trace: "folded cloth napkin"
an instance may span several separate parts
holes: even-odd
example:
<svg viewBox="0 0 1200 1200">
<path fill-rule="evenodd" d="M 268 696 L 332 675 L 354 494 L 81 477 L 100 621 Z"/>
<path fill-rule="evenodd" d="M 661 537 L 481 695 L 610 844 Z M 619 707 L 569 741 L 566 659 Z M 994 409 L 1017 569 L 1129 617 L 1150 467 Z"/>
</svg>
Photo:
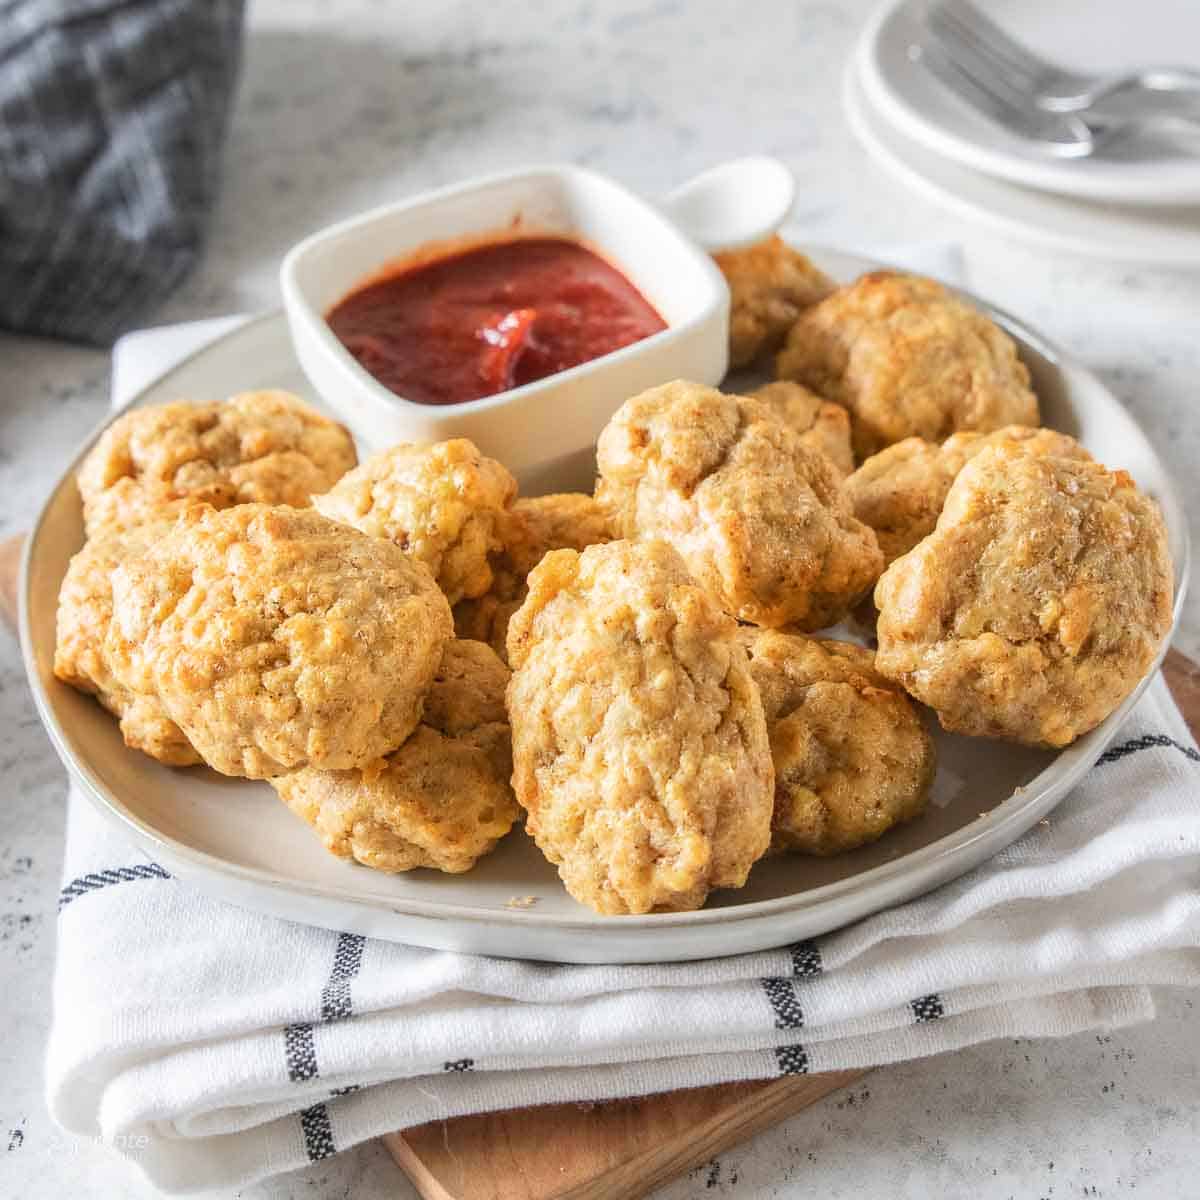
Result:
<svg viewBox="0 0 1200 1200">
<path fill-rule="evenodd" d="M 1053 1036 L 1144 1021 L 1154 1015 L 1153 986 L 1200 984 L 1200 757 L 1161 679 L 1155 680 L 1099 764 L 1042 825 L 982 867 L 933 893 L 831 935 L 770 952 L 703 962 L 655 966 L 595 967 L 508 961 L 419 949 L 315 929 L 241 911 L 198 893 L 140 854 L 73 789 L 71 795 L 47 1075 L 50 1112 L 67 1130 L 107 1140 L 167 1192 L 238 1186 L 316 1161 L 379 1133 L 435 1118 L 524 1105 L 646 1094 L 683 1087 L 888 1063 L 1002 1037 Z M 128 356 L 162 346 L 175 355 L 214 328 L 137 335 L 121 345 L 119 383 L 132 384 L 136 368 Z"/>
<path fill-rule="evenodd" d="M 169 293 L 198 258 L 216 191 L 222 145 L 239 64 L 243 0 L 28 0 L 0 4 L 0 327 L 98 344 L 110 341 Z"/>
</svg>

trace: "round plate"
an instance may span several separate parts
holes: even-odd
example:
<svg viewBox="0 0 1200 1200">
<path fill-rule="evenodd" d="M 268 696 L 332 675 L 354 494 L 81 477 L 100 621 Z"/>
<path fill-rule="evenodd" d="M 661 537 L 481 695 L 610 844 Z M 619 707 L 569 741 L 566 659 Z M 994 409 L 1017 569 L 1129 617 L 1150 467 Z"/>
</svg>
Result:
<svg viewBox="0 0 1200 1200">
<path fill-rule="evenodd" d="M 1108 147 L 1091 158 L 1069 161 L 1048 157 L 988 119 L 942 85 L 924 65 L 910 57 L 909 48 L 922 40 L 922 11 L 926 0 L 895 0 L 876 13 L 861 38 L 856 56 L 867 99 L 896 129 L 935 154 L 1010 182 L 1069 196 L 1134 205 L 1183 205 L 1200 203 L 1200 160 L 1185 147 L 1143 138 Z M 1038 47 L 1049 58 L 1083 71 L 1119 70 L 1151 62 L 1200 67 L 1200 5 L 1169 0 L 1142 0 L 1137 21 L 1129 21 L 1128 0 L 1104 0 L 1078 10 L 1069 21 L 1054 5 L 1007 0 L 1004 5 L 987 6 L 988 14 L 1027 44 Z"/>
<path fill-rule="evenodd" d="M 446 875 L 422 869 L 393 877 L 333 858 L 263 783 L 226 778 L 204 768 L 170 769 L 124 747 L 115 721 L 93 700 L 58 682 L 52 673 L 57 592 L 70 558 L 83 542 L 81 511 L 74 479 L 78 456 L 49 497 L 28 541 L 21 590 L 21 629 L 26 665 L 39 712 L 63 761 L 91 801 L 167 869 L 224 900 L 285 918 L 435 948 L 553 961 L 615 963 L 688 960 L 757 950 L 820 934 L 921 893 L 968 870 L 1003 848 L 1046 814 L 1100 754 L 1137 697 L 1132 697 L 1099 728 L 1059 754 L 937 733 L 939 774 L 928 815 L 857 851 L 829 859 L 788 856 L 760 862 L 743 890 L 719 892 L 698 912 L 620 917 L 600 917 L 569 898 L 551 867 L 519 828 L 468 875 Z M 1102 460 L 1126 468 L 1163 506 L 1177 570 L 1177 596 L 1182 601 L 1188 552 L 1184 518 L 1164 470 L 1142 433 L 1099 381 L 1014 321 L 993 312 L 1018 340 L 1042 398 L 1046 423 L 1076 435 Z M 269 315 L 245 325 L 183 362 L 135 397 L 129 408 L 184 396 L 221 396 L 249 388 L 279 386 L 308 395 L 281 315 Z M 837 278 L 850 279 L 875 265 L 841 254 L 813 252 L 815 260 Z"/>
<path fill-rule="evenodd" d="M 932 152 L 892 126 L 866 96 L 855 59 L 850 60 L 843 82 L 843 101 L 849 125 L 863 146 L 886 168 L 917 191 L 958 214 L 1018 238 L 1104 260 L 1176 268 L 1200 268 L 1200 207 L 1184 209 L 1122 207 L 1096 204 L 1017 186 L 979 173 Z"/>
</svg>

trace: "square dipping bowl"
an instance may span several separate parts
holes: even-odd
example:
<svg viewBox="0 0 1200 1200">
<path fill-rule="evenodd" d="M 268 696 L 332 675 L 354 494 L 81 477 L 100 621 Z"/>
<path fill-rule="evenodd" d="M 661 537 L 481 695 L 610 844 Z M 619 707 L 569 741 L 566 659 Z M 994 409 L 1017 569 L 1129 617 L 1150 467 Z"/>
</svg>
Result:
<svg viewBox="0 0 1200 1200">
<path fill-rule="evenodd" d="M 328 227 L 302 241 L 287 254 L 280 269 L 284 305 L 298 361 L 323 402 L 371 452 L 399 442 L 428 442 L 466 436 L 516 475 L 523 494 L 591 488 L 596 438 L 621 403 L 644 389 L 682 377 L 715 386 L 726 373 L 729 302 L 727 285 L 712 259 L 651 204 L 605 176 L 573 165 L 550 165 L 492 176 L 422 194 Z M 658 312 L 668 328 L 636 343 L 549 377 L 493 395 L 452 405 L 420 405 L 394 393 L 369 374 L 335 336 L 324 315 L 349 294 L 392 273 L 491 242 L 550 235 L 576 240 L 620 270 Z"/>
</svg>

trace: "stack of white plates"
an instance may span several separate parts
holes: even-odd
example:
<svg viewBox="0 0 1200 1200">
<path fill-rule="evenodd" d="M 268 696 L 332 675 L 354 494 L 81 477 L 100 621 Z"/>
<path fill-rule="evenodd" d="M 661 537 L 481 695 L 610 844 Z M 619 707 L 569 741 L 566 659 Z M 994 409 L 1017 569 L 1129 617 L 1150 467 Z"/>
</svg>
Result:
<svg viewBox="0 0 1200 1200">
<path fill-rule="evenodd" d="M 1051 159 L 994 124 L 940 84 L 909 50 L 921 40 L 921 19 L 926 0 L 889 0 L 868 24 L 852 56 L 845 79 L 845 104 L 850 125 L 861 142 L 881 163 L 915 189 L 962 215 L 1021 238 L 1111 260 L 1174 267 L 1200 267 L 1200 137 L 1189 146 L 1134 141 L 1086 159 Z M 975 0 L 1006 30 L 1045 56 L 1075 70 L 1100 72 L 1154 64 L 1200 67 L 1200 0 L 1101 0 L 1048 4 L 1041 0 Z"/>
</svg>

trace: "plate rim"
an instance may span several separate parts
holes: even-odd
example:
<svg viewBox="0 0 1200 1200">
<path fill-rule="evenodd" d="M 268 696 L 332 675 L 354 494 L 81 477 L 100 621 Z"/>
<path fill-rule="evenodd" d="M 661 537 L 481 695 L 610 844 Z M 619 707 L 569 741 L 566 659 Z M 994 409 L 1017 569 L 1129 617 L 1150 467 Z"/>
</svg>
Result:
<svg viewBox="0 0 1200 1200">
<path fill-rule="evenodd" d="M 1174 483 L 1151 442 L 1145 439 L 1161 475 L 1162 489 L 1178 519 L 1182 551 L 1172 615 L 1172 627 L 1151 668 L 1119 708 L 1098 727 L 1096 743 L 1066 747 L 1027 785 L 975 820 L 923 846 L 854 875 L 804 892 L 768 899 L 678 913 L 624 914 L 615 919 L 581 910 L 579 917 L 523 909 L 514 910 L 419 898 L 346 893 L 335 887 L 282 879 L 265 869 L 234 863 L 166 836 L 134 813 L 100 783 L 85 760 L 75 752 L 42 684 L 35 658 L 30 616 L 31 565 L 54 499 L 73 482 L 79 462 L 109 425 L 176 374 L 220 345 L 277 322 L 286 339 L 286 318 L 280 308 L 252 317 L 180 359 L 136 391 L 123 405 L 110 411 L 90 433 L 49 490 L 28 535 L 22 554 L 18 610 L 22 661 L 40 720 L 65 767 L 99 813 L 144 846 L 159 847 L 164 854 L 185 861 L 194 874 L 229 879 L 234 886 L 248 886 L 377 913 L 381 906 L 394 916 L 516 928 L 623 935 L 660 930 L 665 932 L 771 921 L 792 914 L 800 915 L 874 891 L 886 892 L 912 873 L 928 875 L 949 862 L 953 869 L 982 839 L 1000 842 L 993 854 L 1017 839 L 1032 822 L 1051 810 L 1098 759 L 1158 671 L 1178 624 L 1190 581 L 1191 551 L 1189 524 Z M 1077 360 L 1016 318 L 963 288 L 956 289 L 1054 365 L 1080 372 L 1119 407 L 1110 389 Z M 853 262 L 857 270 L 878 268 L 878 262 L 838 249 L 809 244 L 805 250 Z M 1064 755 L 1074 756 L 1060 777 L 1030 800 L 1025 794 L 1045 771 L 1061 764 Z M 898 902 L 885 899 L 867 903 L 857 919 Z M 918 885 L 910 896 L 925 895 L 933 886 Z M 949 875 L 953 879 L 976 864 L 970 863 Z"/>
<path fill-rule="evenodd" d="M 1157 188 L 1144 174 L 1122 185 L 1113 172 L 1080 174 L 1053 159 L 1026 158 L 995 146 L 975 143 L 916 108 L 908 97 L 898 90 L 879 58 L 891 22 L 913 18 L 914 0 L 885 0 L 872 15 L 858 41 L 854 56 L 858 60 L 860 80 L 870 102 L 881 112 L 885 100 L 888 111 L 885 118 L 909 139 L 956 163 L 1014 185 L 1074 199 L 1148 208 L 1193 207 L 1200 204 L 1200 159 L 1193 167 L 1185 160 L 1174 168 L 1189 179 L 1182 187 Z"/>
</svg>

